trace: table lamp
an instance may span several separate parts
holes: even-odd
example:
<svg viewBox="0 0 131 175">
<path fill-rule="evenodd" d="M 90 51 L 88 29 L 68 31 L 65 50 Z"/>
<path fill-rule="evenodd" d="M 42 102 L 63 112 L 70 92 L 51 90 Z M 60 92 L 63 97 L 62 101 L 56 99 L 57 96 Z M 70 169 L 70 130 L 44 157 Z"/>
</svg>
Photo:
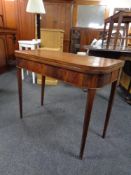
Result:
<svg viewBox="0 0 131 175">
<path fill-rule="evenodd" d="M 36 17 L 37 27 L 37 39 L 40 39 L 40 14 L 45 14 L 45 10 L 43 0 L 28 0 L 27 7 L 26 6 L 26 11 L 30 13 L 34 13 Z"/>
</svg>

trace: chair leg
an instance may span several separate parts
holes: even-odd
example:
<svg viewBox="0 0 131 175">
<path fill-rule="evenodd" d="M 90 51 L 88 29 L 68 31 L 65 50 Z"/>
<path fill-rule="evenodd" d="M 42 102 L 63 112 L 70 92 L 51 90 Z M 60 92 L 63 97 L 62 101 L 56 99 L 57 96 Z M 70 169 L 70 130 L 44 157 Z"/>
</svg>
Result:
<svg viewBox="0 0 131 175">
<path fill-rule="evenodd" d="M 35 74 L 36 73 L 32 72 L 32 76 L 33 84 L 35 84 Z"/>
</svg>

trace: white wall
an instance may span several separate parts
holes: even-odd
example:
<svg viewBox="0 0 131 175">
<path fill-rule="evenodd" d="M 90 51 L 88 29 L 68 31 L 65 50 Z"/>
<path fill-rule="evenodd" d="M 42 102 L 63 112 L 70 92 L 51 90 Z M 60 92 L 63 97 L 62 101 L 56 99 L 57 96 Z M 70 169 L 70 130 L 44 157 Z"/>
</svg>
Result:
<svg viewBox="0 0 131 175">
<path fill-rule="evenodd" d="M 131 0 L 102 0 L 101 3 L 101 4 L 105 4 L 109 6 L 108 7 L 110 8 L 110 15 L 112 15 L 114 10 L 114 8 L 131 8 Z"/>
</svg>

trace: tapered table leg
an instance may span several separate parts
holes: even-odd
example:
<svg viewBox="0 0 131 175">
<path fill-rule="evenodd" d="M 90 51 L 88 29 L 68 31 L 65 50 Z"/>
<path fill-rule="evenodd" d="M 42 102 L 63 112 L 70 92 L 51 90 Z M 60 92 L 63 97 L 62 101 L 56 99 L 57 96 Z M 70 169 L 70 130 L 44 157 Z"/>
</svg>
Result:
<svg viewBox="0 0 131 175">
<path fill-rule="evenodd" d="M 83 130 L 81 142 L 80 154 L 79 156 L 81 160 L 83 157 L 83 156 L 85 145 L 87 135 L 90 119 L 92 110 L 94 99 L 96 93 L 96 89 L 88 89 L 87 99 L 86 108 L 84 120 L 83 126 Z"/>
<path fill-rule="evenodd" d="M 45 83 L 45 76 L 42 75 L 42 79 L 41 90 L 41 106 L 43 106 L 44 102 L 44 95 Z"/>
<path fill-rule="evenodd" d="M 18 86 L 19 100 L 19 106 L 20 114 L 20 118 L 23 118 L 23 114 L 22 105 L 22 73 L 21 75 L 22 71 L 21 73 L 21 68 L 17 68 L 17 72 Z"/>
<path fill-rule="evenodd" d="M 106 132 L 108 125 L 110 117 L 111 112 L 114 99 L 115 92 L 117 84 L 117 81 L 116 81 L 112 83 L 110 97 L 109 96 L 109 101 L 107 110 L 106 117 L 104 125 L 103 133 L 102 137 L 105 138 Z"/>
</svg>

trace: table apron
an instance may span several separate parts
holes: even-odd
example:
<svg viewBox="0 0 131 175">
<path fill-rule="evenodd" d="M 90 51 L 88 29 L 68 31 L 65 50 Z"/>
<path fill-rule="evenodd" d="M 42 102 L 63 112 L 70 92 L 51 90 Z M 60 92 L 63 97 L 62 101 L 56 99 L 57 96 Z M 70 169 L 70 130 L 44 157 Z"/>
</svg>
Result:
<svg viewBox="0 0 131 175">
<path fill-rule="evenodd" d="M 66 69 L 61 67 L 58 67 L 46 64 L 36 62 L 22 59 L 17 58 L 16 60 L 16 64 L 18 68 L 22 68 L 27 69 L 36 73 L 40 74 L 44 76 L 47 76 L 61 80 L 65 82 L 81 88 L 88 88 L 93 89 L 100 88 L 117 80 L 119 75 L 120 70 L 118 69 L 108 73 L 104 74 L 95 74 L 78 72 L 73 70 Z"/>
</svg>

